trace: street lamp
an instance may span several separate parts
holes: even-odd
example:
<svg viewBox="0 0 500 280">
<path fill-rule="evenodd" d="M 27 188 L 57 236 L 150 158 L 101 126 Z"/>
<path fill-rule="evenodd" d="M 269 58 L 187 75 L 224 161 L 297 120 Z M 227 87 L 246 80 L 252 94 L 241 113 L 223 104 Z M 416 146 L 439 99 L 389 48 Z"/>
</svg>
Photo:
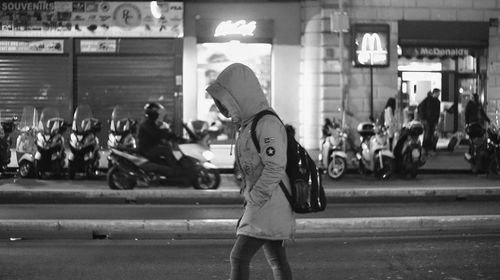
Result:
<svg viewBox="0 0 500 280">
<path fill-rule="evenodd" d="M 330 18 L 330 24 L 331 32 L 338 33 L 339 39 L 339 53 L 340 51 L 339 60 L 339 65 L 340 63 L 339 72 L 340 79 L 341 99 L 342 123 L 342 128 L 346 127 L 345 126 L 346 111 L 347 105 L 347 100 L 344 88 L 344 76 L 343 71 L 344 60 L 343 56 L 344 50 L 344 46 L 343 33 L 349 31 L 349 19 L 347 13 L 343 11 L 343 0 L 339 0 L 339 10 L 331 13 Z"/>
</svg>

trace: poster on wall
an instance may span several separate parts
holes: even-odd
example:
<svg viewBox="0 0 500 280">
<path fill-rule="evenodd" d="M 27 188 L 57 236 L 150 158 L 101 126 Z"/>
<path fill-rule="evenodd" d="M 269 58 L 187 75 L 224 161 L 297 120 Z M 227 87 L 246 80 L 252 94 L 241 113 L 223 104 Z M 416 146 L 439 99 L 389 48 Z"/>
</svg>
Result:
<svg viewBox="0 0 500 280">
<path fill-rule="evenodd" d="M 27 53 L 50 54 L 60 54 L 64 52 L 64 40 L 48 40 L 26 41 L 20 41 L 4 40 L 0 41 L 0 53 Z"/>
<path fill-rule="evenodd" d="M 224 143 L 234 137 L 236 132 L 236 128 L 229 118 L 227 119 L 219 113 L 211 97 L 205 90 L 228 65 L 237 62 L 242 63 L 248 66 L 254 71 L 269 102 L 271 103 L 271 59 L 272 45 L 263 43 L 241 43 L 232 42 L 228 43 L 205 43 L 197 45 L 198 61 L 198 68 L 197 70 L 198 82 L 197 88 L 199 93 L 197 97 L 198 103 L 198 119 L 208 121 L 211 133 L 211 141 L 214 143 Z"/>
<path fill-rule="evenodd" d="M 150 37 L 173 38 L 183 37 L 183 2 L 176 2 L 150 1 L 146 2 L 84 1 L 65 2 L 61 1 L 1 1 L 0 6 L 0 36 L 19 37 Z"/>
</svg>

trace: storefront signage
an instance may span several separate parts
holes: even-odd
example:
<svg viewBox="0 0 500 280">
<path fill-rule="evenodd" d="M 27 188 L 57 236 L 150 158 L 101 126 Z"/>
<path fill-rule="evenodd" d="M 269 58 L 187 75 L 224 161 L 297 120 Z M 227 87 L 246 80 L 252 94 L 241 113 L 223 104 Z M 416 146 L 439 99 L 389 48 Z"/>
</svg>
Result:
<svg viewBox="0 0 500 280">
<path fill-rule="evenodd" d="M 242 43 L 272 43 L 274 38 L 274 24 L 273 20 L 257 20 L 243 19 L 235 20 L 201 18 L 196 20 L 196 35 L 198 43 L 219 42 L 223 42 L 238 41 Z"/>
<path fill-rule="evenodd" d="M 80 49 L 82 53 L 115 53 L 117 50 L 117 41 L 115 40 L 81 40 L 80 43 Z"/>
<path fill-rule="evenodd" d="M 251 21 L 247 23 L 245 20 L 240 20 L 235 22 L 228 20 L 229 21 L 224 21 L 218 24 L 215 30 L 214 37 L 218 37 L 231 35 L 250 36 L 254 36 L 254 32 L 256 28 L 256 21 Z"/>
<path fill-rule="evenodd" d="M 474 53 L 474 50 L 467 48 L 454 48 L 432 47 L 402 47 L 402 55 L 408 57 L 463 57 L 475 54 Z"/>
<path fill-rule="evenodd" d="M 21 41 L 7 40 L 5 41 L 0 41 L 0 53 L 26 53 L 49 54 L 59 54 L 64 52 L 64 40 L 49 40 L 27 41 Z"/>
<path fill-rule="evenodd" d="M 183 36 L 183 2 L 157 2 L 153 10 L 150 2 L 81 1 L 11 1 L 0 3 L 0 37 L 8 37 L 119 37 L 148 37 L 177 38 Z"/>
<path fill-rule="evenodd" d="M 387 67 L 389 64 L 389 26 L 377 24 L 376 25 L 364 24 L 356 24 L 353 28 L 353 64 L 357 67 Z"/>
</svg>

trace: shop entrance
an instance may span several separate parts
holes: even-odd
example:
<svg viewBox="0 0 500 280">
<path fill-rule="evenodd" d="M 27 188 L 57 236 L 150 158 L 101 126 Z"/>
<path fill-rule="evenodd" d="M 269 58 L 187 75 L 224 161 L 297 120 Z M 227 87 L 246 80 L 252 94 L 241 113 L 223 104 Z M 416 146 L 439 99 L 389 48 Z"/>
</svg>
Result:
<svg viewBox="0 0 500 280">
<path fill-rule="evenodd" d="M 403 122 L 416 118 L 416 109 L 418 105 L 427 95 L 432 89 L 437 88 L 441 90 L 441 95 L 439 98 L 441 102 L 440 115 L 440 120 L 437 129 L 440 138 L 449 138 L 456 134 L 464 131 L 465 125 L 465 118 L 464 114 L 466 105 L 471 99 L 473 93 L 478 93 L 483 104 L 486 99 L 477 70 L 477 59 L 471 55 L 466 57 L 446 58 L 409 58 L 401 57 L 398 62 L 400 89 L 399 101 L 402 109 L 401 114 Z"/>
<path fill-rule="evenodd" d="M 212 143 L 217 144 L 222 144 L 231 143 L 236 132 L 236 128 L 234 124 L 219 113 L 212 99 L 205 90 L 217 77 L 226 67 L 233 63 L 239 62 L 248 66 L 254 71 L 269 102 L 271 105 L 271 59 L 272 45 L 265 43 L 250 43 L 228 42 L 226 43 L 203 43 L 197 45 L 198 59 L 198 89 L 199 93 L 198 100 L 198 119 L 207 121 L 210 125 L 212 131 L 214 132 L 211 138 Z"/>
</svg>

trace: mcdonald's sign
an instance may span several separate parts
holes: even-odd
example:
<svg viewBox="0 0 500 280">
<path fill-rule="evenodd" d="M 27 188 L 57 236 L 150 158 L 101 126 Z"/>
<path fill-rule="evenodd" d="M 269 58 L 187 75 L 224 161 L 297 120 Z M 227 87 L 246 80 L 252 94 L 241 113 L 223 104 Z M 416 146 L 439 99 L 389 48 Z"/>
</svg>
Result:
<svg viewBox="0 0 500 280">
<path fill-rule="evenodd" d="M 353 30 L 352 55 L 353 65 L 356 67 L 385 67 L 389 66 L 389 58 L 390 42 L 389 38 L 390 32 L 390 28 L 388 24 L 355 24 L 352 29 Z"/>
</svg>

